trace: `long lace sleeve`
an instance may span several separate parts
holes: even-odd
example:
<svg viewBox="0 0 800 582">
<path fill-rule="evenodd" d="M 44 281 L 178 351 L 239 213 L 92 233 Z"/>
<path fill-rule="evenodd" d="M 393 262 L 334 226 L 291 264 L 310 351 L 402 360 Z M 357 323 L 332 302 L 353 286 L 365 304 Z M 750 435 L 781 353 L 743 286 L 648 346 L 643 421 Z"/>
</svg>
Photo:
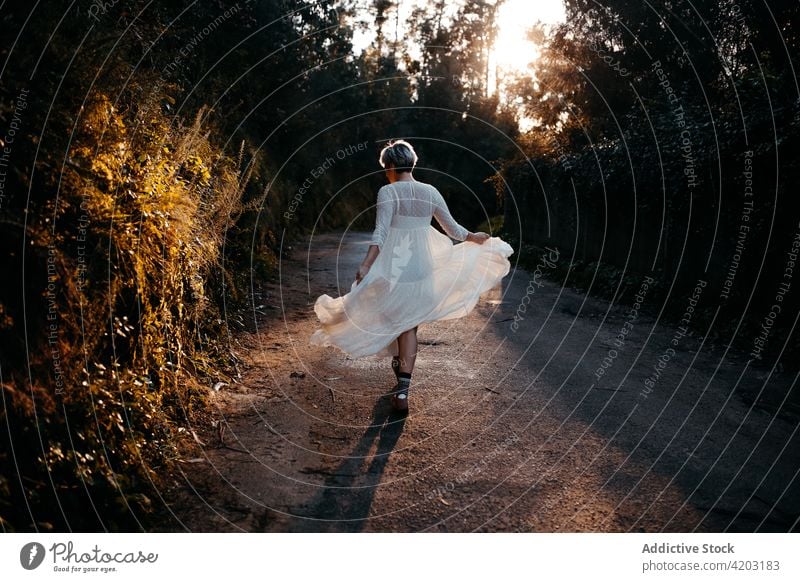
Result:
<svg viewBox="0 0 800 582">
<path fill-rule="evenodd" d="M 389 187 L 384 186 L 379 191 L 377 196 L 376 213 L 376 224 L 370 244 L 382 247 L 388 232 L 391 221 L 394 211 L 395 202 L 393 198 Z"/>
<path fill-rule="evenodd" d="M 459 224 L 453 217 L 450 212 L 444 199 L 440 193 L 436 191 L 433 197 L 434 208 L 433 215 L 449 237 L 459 241 L 463 241 L 467 238 L 469 231 Z"/>
</svg>

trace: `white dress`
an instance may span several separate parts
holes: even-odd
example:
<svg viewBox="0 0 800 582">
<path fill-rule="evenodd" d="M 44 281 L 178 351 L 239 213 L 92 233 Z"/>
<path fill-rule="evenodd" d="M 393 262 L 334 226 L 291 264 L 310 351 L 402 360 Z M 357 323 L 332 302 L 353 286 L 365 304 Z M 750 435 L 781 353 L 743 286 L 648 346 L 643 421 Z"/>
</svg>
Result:
<svg viewBox="0 0 800 582">
<path fill-rule="evenodd" d="M 431 218 L 435 217 L 449 237 L 461 241 L 466 239 L 468 231 L 454 220 L 443 198 L 436 188 L 428 184 L 415 181 L 398 181 L 382 187 L 378 192 L 376 225 L 370 244 L 379 245 L 380 252 L 367 274 L 359 284 L 353 283 L 350 292 L 338 298 L 323 294 L 316 300 L 314 308 L 322 326 L 311 335 L 310 344 L 321 346 L 335 346 L 352 357 L 398 355 L 397 338 L 401 333 L 422 323 L 463 317 L 472 311 L 481 294 L 494 287 L 510 270 L 509 256 L 513 253 L 512 246 L 497 237 L 491 237 L 482 244 L 467 242 L 455 244 L 431 225 Z"/>
</svg>

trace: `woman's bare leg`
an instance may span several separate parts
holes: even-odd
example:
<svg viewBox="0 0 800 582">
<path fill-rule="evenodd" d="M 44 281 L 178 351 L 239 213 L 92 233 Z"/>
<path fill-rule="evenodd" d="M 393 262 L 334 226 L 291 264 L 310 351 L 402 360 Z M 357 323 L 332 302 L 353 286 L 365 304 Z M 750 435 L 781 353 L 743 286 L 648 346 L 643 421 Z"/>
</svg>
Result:
<svg viewBox="0 0 800 582">
<path fill-rule="evenodd" d="M 398 336 L 398 348 L 400 363 L 399 368 L 399 372 L 412 373 L 414 366 L 417 353 L 417 332 L 418 326 L 404 332 Z"/>
</svg>

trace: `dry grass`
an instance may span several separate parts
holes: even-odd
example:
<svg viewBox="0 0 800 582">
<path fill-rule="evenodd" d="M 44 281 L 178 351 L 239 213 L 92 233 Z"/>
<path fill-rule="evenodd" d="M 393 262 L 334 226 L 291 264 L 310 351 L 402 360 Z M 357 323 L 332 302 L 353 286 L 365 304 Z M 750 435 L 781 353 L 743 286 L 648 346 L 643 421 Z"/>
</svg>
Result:
<svg viewBox="0 0 800 582">
<path fill-rule="evenodd" d="M 13 439 L 8 450 L 25 451 L 12 466 L 12 457 L 0 457 L 4 475 L 22 475 L 21 481 L 0 477 L 0 525 L 5 529 L 140 529 L 158 482 L 156 467 L 166 468 L 177 455 L 176 425 L 194 423 L 205 412 L 205 377 L 224 368 L 223 329 L 216 298 L 209 294 L 209 280 L 227 277 L 220 260 L 225 237 L 245 209 L 242 199 L 253 169 L 244 169 L 241 152 L 237 160 L 221 154 L 202 127 L 203 110 L 189 126 L 176 125 L 159 112 L 141 111 L 135 114 L 115 110 L 106 96 L 98 95 L 85 108 L 67 159 L 44 214 L 53 218 L 29 233 L 35 256 L 51 258 L 49 281 L 58 317 L 49 323 L 46 292 L 42 294 L 42 330 L 55 323 L 60 368 L 56 371 L 50 345 L 44 344 L 31 351 L 32 390 L 22 378 L 6 378 L 0 393 Z"/>
</svg>

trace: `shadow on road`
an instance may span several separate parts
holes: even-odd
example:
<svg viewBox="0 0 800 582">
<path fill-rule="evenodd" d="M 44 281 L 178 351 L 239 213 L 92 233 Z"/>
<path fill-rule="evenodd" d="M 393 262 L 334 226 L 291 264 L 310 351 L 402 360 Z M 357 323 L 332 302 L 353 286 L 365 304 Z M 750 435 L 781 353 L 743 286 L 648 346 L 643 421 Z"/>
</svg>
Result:
<svg viewBox="0 0 800 582">
<path fill-rule="evenodd" d="M 405 424 L 405 416 L 393 411 L 386 396 L 377 400 L 373 410 L 370 424 L 348 456 L 331 472 L 319 494 L 309 503 L 303 507 L 302 515 L 305 519 L 302 530 L 318 532 L 361 532 L 367 521 L 374 496 L 390 456 L 402 434 Z M 376 450 L 373 455 L 368 454 L 377 440 Z M 362 467 L 368 462 L 366 469 Z"/>
</svg>

